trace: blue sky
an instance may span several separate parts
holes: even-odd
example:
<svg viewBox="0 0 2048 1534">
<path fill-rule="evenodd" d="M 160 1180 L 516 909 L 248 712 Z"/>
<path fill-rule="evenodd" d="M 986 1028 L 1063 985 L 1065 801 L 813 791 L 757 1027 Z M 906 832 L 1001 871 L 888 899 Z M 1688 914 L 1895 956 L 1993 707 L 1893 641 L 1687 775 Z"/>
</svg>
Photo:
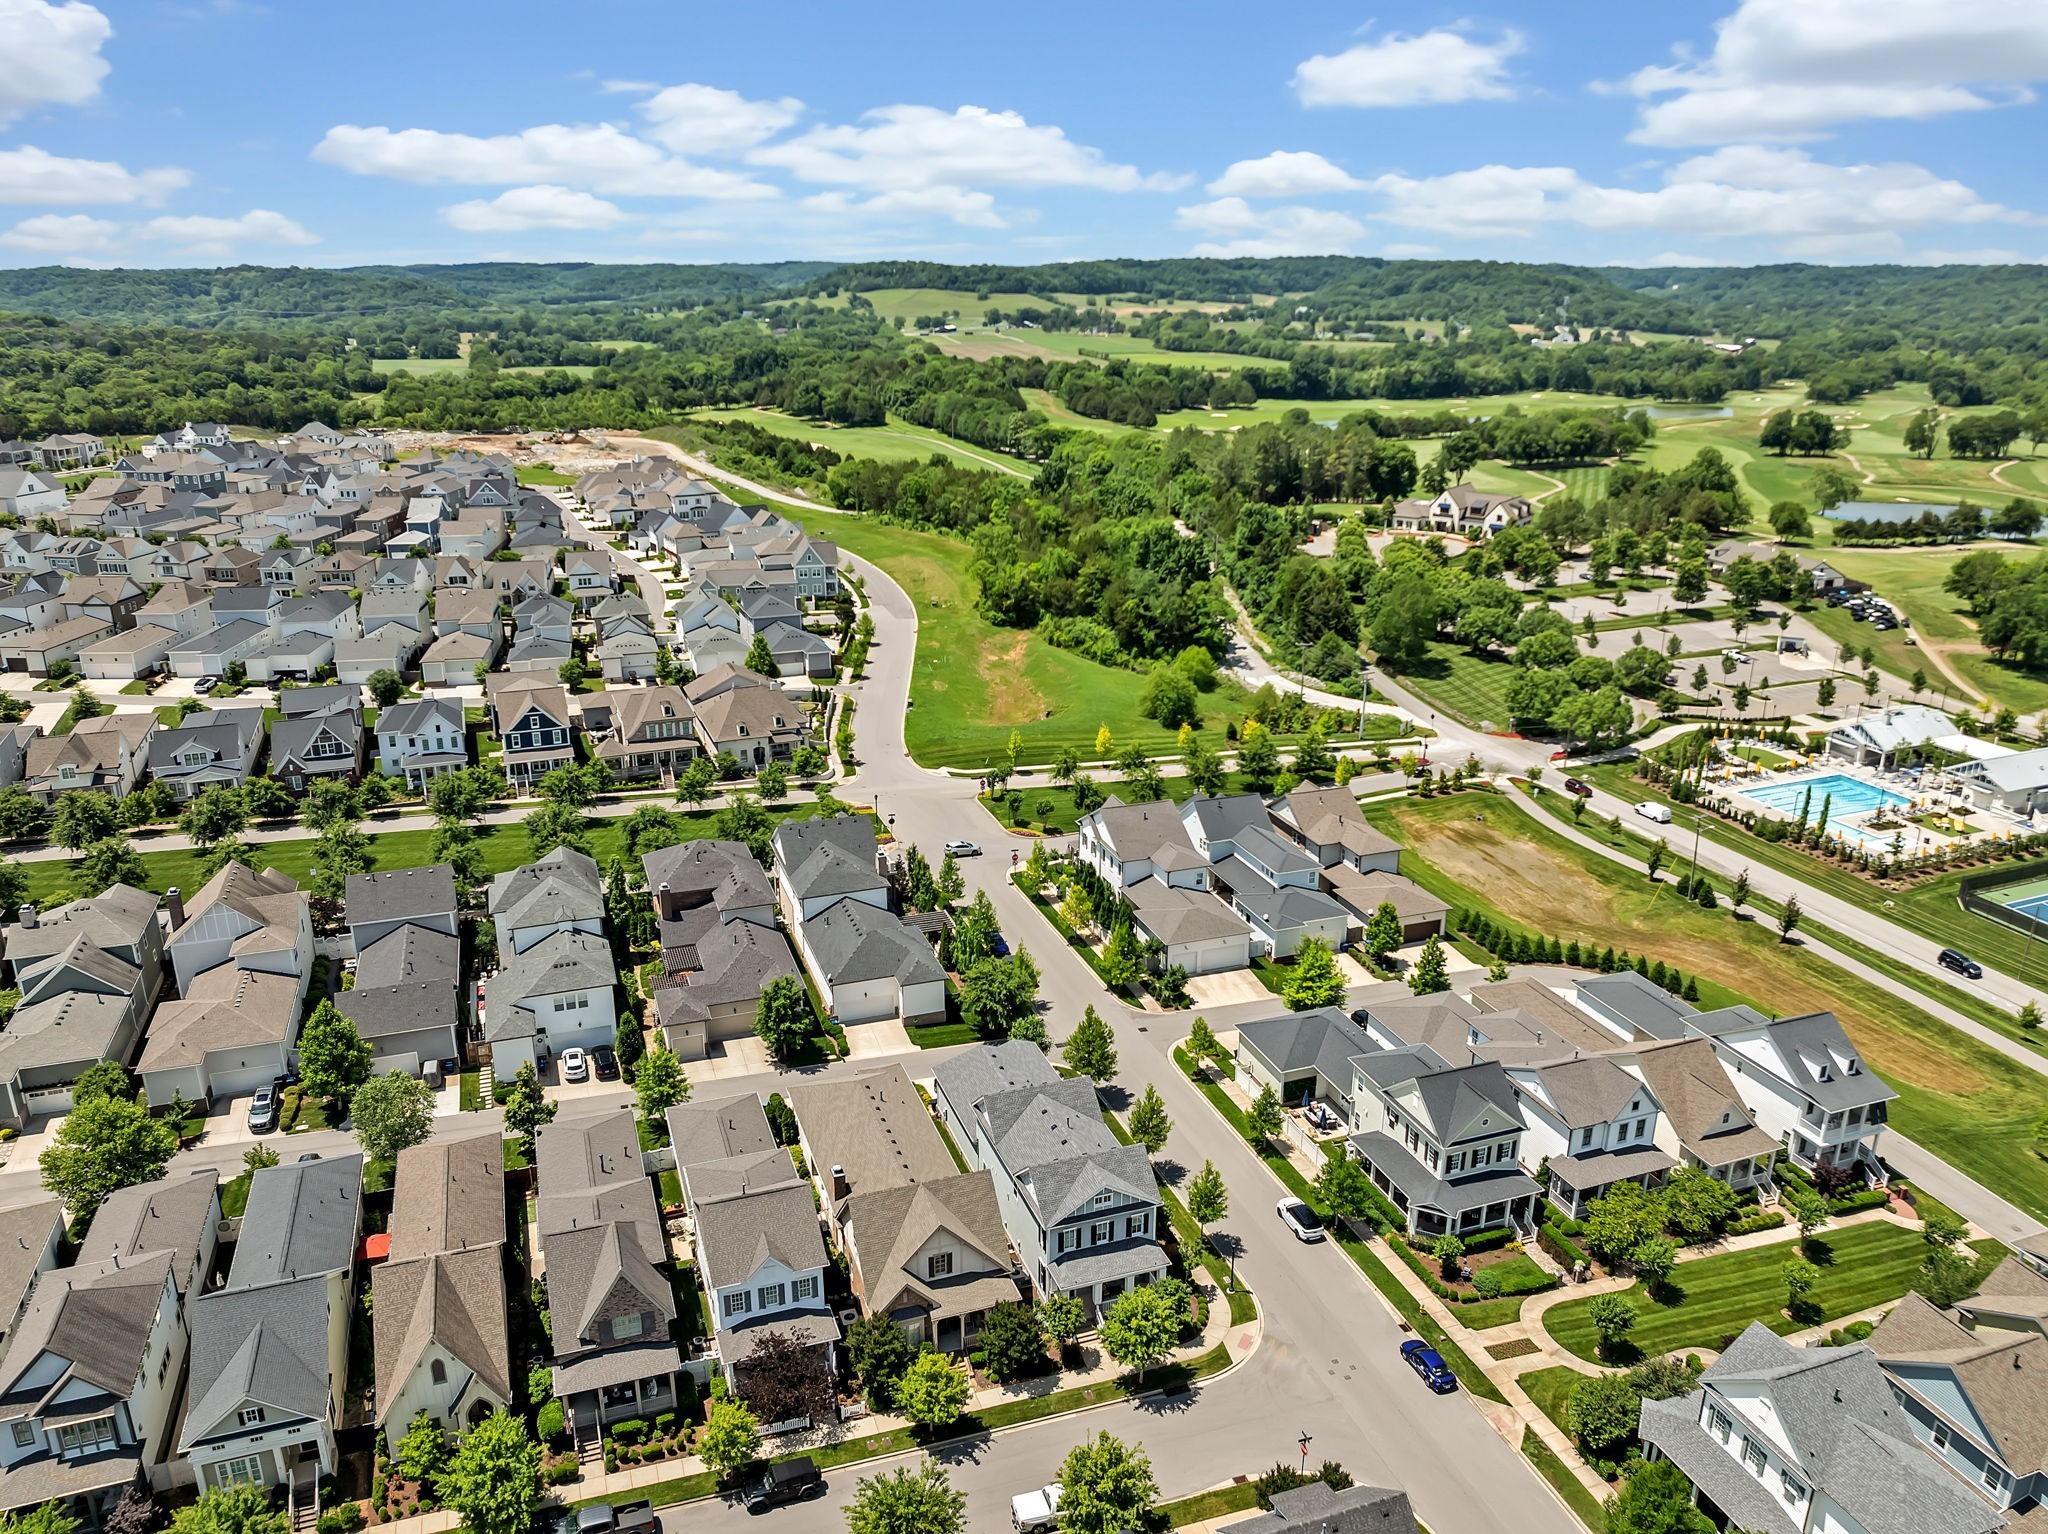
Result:
<svg viewBox="0 0 2048 1534">
<path fill-rule="evenodd" d="M 226 0 L 0 0 L 0 263 L 141 266 L 527 260 L 685 261 L 895 257 L 1026 262 L 1128 255 L 1354 253 L 1649 264 L 2048 259 L 2037 84 L 2048 79 L 2048 0 L 1738 0 L 1507 5 L 1473 12 L 1419 4 L 1079 5 L 672 3 Z"/>
</svg>

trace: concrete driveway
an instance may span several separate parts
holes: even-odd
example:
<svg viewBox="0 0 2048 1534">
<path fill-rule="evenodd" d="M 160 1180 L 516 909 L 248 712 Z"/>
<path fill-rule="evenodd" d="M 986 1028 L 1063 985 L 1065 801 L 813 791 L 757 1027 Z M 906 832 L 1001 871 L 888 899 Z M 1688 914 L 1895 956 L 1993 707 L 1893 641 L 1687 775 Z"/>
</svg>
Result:
<svg viewBox="0 0 2048 1534">
<path fill-rule="evenodd" d="M 899 1017 L 846 1025 L 849 1059 L 859 1059 L 902 1054 L 913 1048 L 904 1023 Z"/>
<path fill-rule="evenodd" d="M 696 1082 L 754 1075 L 774 1070 L 775 1064 L 764 1042 L 754 1036 L 747 1036 L 712 1046 L 723 1053 L 687 1063 L 686 1072 Z"/>
<path fill-rule="evenodd" d="M 1266 988 L 1253 971 L 1246 969 L 1190 977 L 1186 987 L 1192 1005 L 1196 1007 L 1220 1007 L 1235 1004 L 1270 1001 L 1276 1008 L 1283 1004 Z"/>
</svg>

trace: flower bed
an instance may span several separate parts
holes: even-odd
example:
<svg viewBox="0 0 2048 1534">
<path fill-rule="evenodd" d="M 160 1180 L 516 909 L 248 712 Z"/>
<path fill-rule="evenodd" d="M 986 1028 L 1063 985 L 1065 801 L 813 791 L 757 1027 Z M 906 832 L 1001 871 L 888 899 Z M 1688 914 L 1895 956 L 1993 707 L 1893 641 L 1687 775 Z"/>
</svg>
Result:
<svg viewBox="0 0 2048 1534">
<path fill-rule="evenodd" d="M 1526 1256 L 1518 1242 L 1505 1242 L 1475 1254 L 1468 1245 L 1465 1256 L 1474 1272 L 1473 1282 L 1445 1281 L 1441 1276 L 1441 1265 L 1432 1257 L 1416 1251 L 1401 1236 L 1389 1235 L 1386 1243 L 1438 1297 L 1460 1305 L 1474 1305 L 1486 1300 L 1512 1297 L 1547 1291 L 1560 1282 Z M 1479 1277 L 1492 1269 L 1498 1288 L 1491 1294 L 1478 1287 Z"/>
<path fill-rule="evenodd" d="M 672 1411 L 656 1415 L 652 1424 L 643 1419 L 626 1419 L 611 1425 L 603 1440 L 604 1462 L 607 1472 L 644 1463 L 655 1463 L 687 1454 L 693 1433 L 691 1425 Z"/>
</svg>

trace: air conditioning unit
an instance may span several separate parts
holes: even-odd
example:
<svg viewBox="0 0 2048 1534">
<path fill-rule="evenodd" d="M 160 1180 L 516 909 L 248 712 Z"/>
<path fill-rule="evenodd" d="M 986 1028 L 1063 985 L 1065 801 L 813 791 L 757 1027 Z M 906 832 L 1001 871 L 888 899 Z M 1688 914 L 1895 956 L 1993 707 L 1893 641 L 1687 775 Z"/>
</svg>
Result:
<svg viewBox="0 0 2048 1534">
<path fill-rule="evenodd" d="M 838 1320 L 844 1325 L 852 1325 L 860 1319 L 860 1314 L 857 1308 L 849 1307 L 838 1311 Z"/>
</svg>

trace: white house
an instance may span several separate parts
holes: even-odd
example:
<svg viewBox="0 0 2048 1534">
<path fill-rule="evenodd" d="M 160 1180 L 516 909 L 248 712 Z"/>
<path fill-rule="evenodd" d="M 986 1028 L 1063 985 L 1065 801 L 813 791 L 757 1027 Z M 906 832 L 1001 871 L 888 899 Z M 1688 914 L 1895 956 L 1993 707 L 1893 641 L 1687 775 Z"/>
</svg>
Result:
<svg viewBox="0 0 2048 1534">
<path fill-rule="evenodd" d="M 1895 1092 L 1864 1065 L 1857 1050 L 1832 1012 L 1771 1019 L 1746 1006 L 1739 1005 L 1689 1016 L 1687 1030 L 1708 1040 L 1758 1127 L 1786 1150 L 1793 1162 L 1810 1171 L 1833 1166 L 1867 1179 L 1882 1175 L 1879 1144 Z"/>
<path fill-rule="evenodd" d="M 468 766 L 466 719 L 461 701 L 451 698 L 430 698 L 399 703 L 379 714 L 375 727 L 379 762 L 385 775 L 402 778 L 415 793 L 423 793 L 432 779 Z"/>
<path fill-rule="evenodd" d="M 508 1079 L 521 1064 L 537 1063 L 537 1051 L 613 1044 L 617 1026 L 613 992 L 618 979 L 607 940 L 576 931 L 557 931 L 520 954 L 501 954 L 502 969 L 486 982 L 484 1032 L 493 1052 L 493 1067 L 499 1079 Z"/>
</svg>

